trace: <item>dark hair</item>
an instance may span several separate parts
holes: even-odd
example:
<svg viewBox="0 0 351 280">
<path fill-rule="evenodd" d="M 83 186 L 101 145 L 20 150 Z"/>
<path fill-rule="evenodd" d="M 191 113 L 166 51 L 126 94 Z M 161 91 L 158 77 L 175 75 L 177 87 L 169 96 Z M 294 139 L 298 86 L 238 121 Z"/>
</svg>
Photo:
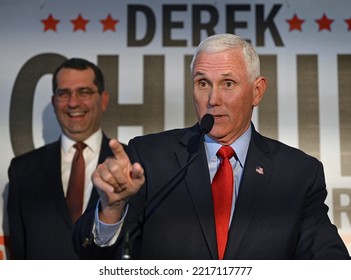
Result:
<svg viewBox="0 0 351 280">
<path fill-rule="evenodd" d="M 85 70 L 89 68 L 93 70 L 95 76 L 94 83 L 97 87 L 100 94 L 105 90 L 104 81 L 104 77 L 102 72 L 99 68 L 99 67 L 92 63 L 84 59 L 78 58 L 72 58 L 65 61 L 57 68 L 53 74 L 52 83 L 52 87 L 53 93 L 55 93 L 57 88 L 57 75 L 60 70 L 64 68 L 67 68 L 79 70 Z"/>
</svg>

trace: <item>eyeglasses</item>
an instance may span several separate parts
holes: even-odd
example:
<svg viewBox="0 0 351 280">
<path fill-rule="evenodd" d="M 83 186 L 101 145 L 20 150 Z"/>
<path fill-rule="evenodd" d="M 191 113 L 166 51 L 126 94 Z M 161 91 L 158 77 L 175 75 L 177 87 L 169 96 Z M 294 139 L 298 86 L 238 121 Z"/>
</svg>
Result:
<svg viewBox="0 0 351 280">
<path fill-rule="evenodd" d="M 75 93 L 78 98 L 83 101 L 89 100 L 93 97 L 91 96 L 99 91 L 95 90 L 92 90 L 91 88 L 78 88 L 74 90 L 73 91 L 69 89 L 57 89 L 54 95 L 58 101 L 63 102 L 65 102 L 69 100 L 74 93 Z"/>
</svg>

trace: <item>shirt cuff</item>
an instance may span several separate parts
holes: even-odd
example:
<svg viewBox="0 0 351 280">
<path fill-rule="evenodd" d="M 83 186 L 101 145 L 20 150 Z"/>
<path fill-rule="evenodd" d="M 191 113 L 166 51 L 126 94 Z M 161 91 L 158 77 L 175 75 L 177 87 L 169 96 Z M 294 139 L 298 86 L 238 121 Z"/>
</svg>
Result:
<svg viewBox="0 0 351 280">
<path fill-rule="evenodd" d="M 94 224 L 93 229 L 94 241 L 97 246 L 102 247 L 111 246 L 116 243 L 117 238 L 118 238 L 128 210 L 129 205 L 126 205 L 126 206 L 122 214 L 122 217 L 120 221 L 114 224 L 106 224 L 99 220 L 99 208 L 100 200 L 99 200 L 96 206 L 95 211 Z"/>
</svg>

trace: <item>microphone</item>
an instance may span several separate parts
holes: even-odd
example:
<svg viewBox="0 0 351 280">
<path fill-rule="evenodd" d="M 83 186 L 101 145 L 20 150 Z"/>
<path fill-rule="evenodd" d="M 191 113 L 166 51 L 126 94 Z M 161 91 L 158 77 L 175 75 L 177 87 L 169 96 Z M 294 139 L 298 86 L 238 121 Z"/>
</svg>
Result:
<svg viewBox="0 0 351 280">
<path fill-rule="evenodd" d="M 144 218 L 144 224 L 154 212 L 164 200 L 165 198 L 176 186 L 172 187 L 172 185 L 175 181 L 182 173 L 186 171 L 193 161 L 199 156 L 201 149 L 201 145 L 204 140 L 204 135 L 209 133 L 213 127 L 214 123 L 214 119 L 213 115 L 209 114 L 205 114 L 200 121 L 200 138 L 197 150 L 189 160 L 185 163 L 183 167 L 178 170 L 160 189 L 151 199 L 144 203 L 143 207 L 136 214 L 133 218 L 134 221 L 139 215 L 145 211 L 147 206 L 149 206 L 159 198 L 159 201 L 148 213 Z M 127 229 L 124 240 L 123 249 L 122 259 L 131 259 L 130 253 L 131 249 L 130 247 L 133 239 L 137 236 L 136 233 L 139 228 L 140 224 L 138 224 L 131 232 Z"/>
<path fill-rule="evenodd" d="M 179 176 L 184 172 L 199 155 L 200 154 L 200 150 L 201 144 L 204 140 L 204 135 L 209 133 L 211 130 L 214 124 L 214 119 L 213 115 L 209 114 L 205 114 L 202 118 L 200 122 L 200 129 L 201 133 L 197 151 L 196 152 L 185 164 L 185 165 L 176 172 L 151 199 L 147 202 L 148 204 L 149 205 L 153 203 L 156 199 L 164 193 L 163 197 L 158 200 L 162 202 L 164 198 L 168 195 L 169 192 L 173 190 L 172 187 L 167 193 L 166 191 L 177 178 Z M 146 217 L 145 215 L 145 221 L 146 221 L 156 209 L 159 205 L 158 203 L 149 213 Z"/>
<path fill-rule="evenodd" d="M 214 124 L 214 119 L 213 115 L 209 114 L 205 114 L 202 118 L 200 122 L 200 124 L 201 136 L 205 136 L 204 135 L 209 133 L 212 129 Z M 199 145 L 201 143 L 200 141 Z"/>
</svg>

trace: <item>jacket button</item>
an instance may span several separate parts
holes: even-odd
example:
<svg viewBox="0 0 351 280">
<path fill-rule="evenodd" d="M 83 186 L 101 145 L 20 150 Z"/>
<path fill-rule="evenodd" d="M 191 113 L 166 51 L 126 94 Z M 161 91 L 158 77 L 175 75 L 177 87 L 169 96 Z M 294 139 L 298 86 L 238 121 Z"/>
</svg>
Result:
<svg viewBox="0 0 351 280">
<path fill-rule="evenodd" d="M 85 238 L 82 244 L 83 248 L 87 248 L 90 244 L 90 242 L 89 238 Z"/>
</svg>

